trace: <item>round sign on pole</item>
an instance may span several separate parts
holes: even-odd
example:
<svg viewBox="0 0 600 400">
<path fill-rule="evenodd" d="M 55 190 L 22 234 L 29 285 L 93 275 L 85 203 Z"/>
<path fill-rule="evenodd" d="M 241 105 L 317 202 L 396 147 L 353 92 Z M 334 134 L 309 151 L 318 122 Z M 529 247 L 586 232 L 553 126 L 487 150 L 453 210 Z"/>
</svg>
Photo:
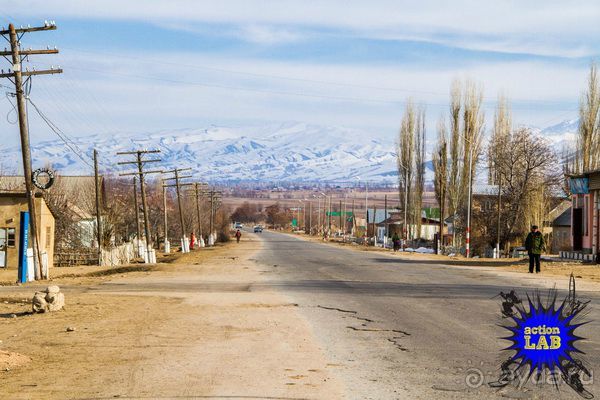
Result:
<svg viewBox="0 0 600 400">
<path fill-rule="evenodd" d="M 40 168 L 35 170 L 32 174 L 32 183 L 38 188 L 44 190 L 49 189 L 53 184 L 55 179 L 54 172 L 49 169 L 45 168 Z"/>
</svg>

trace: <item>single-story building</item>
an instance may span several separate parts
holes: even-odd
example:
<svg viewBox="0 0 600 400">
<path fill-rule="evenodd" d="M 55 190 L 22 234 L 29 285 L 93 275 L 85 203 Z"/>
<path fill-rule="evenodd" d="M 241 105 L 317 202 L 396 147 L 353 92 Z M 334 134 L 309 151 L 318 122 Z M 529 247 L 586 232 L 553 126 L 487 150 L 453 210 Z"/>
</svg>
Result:
<svg viewBox="0 0 600 400">
<path fill-rule="evenodd" d="M 567 209 L 551 222 L 552 231 L 551 234 L 552 239 L 551 242 L 551 253 L 558 253 L 562 251 L 567 251 L 571 249 L 571 230 L 572 208 L 568 207 Z"/>
<path fill-rule="evenodd" d="M 22 212 L 28 211 L 28 203 L 26 193 L 22 192 L 5 192 L 0 194 L 0 268 L 14 269 L 16 274 L 18 267 L 18 258 L 20 230 L 20 217 Z M 53 267 L 54 249 L 55 219 L 45 200 L 40 195 L 36 195 L 34 202 L 40 249 L 42 253 L 46 253 L 48 262 L 48 268 Z"/>
<path fill-rule="evenodd" d="M 598 209 L 600 206 L 600 170 L 568 176 L 571 195 L 571 203 L 572 208 L 571 215 L 571 251 L 561 251 L 561 257 L 591 261 L 598 259 L 598 255 L 600 236 L 599 214 Z"/>
<path fill-rule="evenodd" d="M 428 217 L 428 213 L 422 210 L 421 225 L 421 231 L 417 234 L 417 226 L 414 224 L 408 223 L 408 234 L 409 238 L 429 240 L 428 241 L 434 240 L 435 235 L 439 229 L 439 219 Z M 404 215 L 402 211 L 392 211 L 389 217 L 377 224 L 378 230 L 385 232 L 387 226 L 388 237 L 392 237 L 395 233 L 401 238 L 403 237 Z"/>
</svg>

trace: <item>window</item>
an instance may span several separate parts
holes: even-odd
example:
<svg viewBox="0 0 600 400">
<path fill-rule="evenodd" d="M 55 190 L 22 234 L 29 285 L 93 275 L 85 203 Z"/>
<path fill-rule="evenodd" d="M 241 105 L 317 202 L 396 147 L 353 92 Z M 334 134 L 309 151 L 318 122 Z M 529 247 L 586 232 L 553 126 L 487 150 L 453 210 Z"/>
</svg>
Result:
<svg viewBox="0 0 600 400">
<path fill-rule="evenodd" d="M 7 231 L 7 246 L 10 247 L 15 247 L 16 243 L 16 235 L 15 228 L 8 228 Z"/>
<path fill-rule="evenodd" d="M 48 250 L 51 246 L 52 237 L 51 234 L 51 228 L 52 227 L 48 226 L 46 228 L 46 247 Z"/>
</svg>

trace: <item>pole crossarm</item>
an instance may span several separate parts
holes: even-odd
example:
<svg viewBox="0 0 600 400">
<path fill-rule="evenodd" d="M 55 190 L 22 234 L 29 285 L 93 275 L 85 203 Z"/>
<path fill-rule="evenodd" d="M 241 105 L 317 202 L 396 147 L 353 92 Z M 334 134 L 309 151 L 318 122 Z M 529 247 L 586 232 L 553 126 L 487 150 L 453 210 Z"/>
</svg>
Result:
<svg viewBox="0 0 600 400">
<path fill-rule="evenodd" d="M 160 174 L 164 173 L 163 171 L 159 170 L 154 170 L 152 171 L 144 171 L 143 173 L 144 175 L 151 174 Z M 139 172 L 134 172 L 132 173 L 123 173 L 118 175 L 121 176 L 131 176 L 136 175 L 136 176 L 140 174 Z"/>
<path fill-rule="evenodd" d="M 56 49 L 30 49 L 20 50 L 19 54 L 23 56 L 36 55 L 57 54 L 59 53 L 59 50 L 55 48 Z M 4 51 L 0 51 L 0 56 L 11 56 L 13 52 L 6 50 L 2 50 Z"/>
<path fill-rule="evenodd" d="M 21 72 L 21 76 L 25 77 L 30 76 L 39 75 L 58 74 L 63 72 L 63 70 L 61 69 L 52 69 L 48 70 L 30 71 L 25 71 Z M 0 78 L 11 78 L 15 76 L 16 72 L 12 72 L 8 73 L 0 73 Z"/>
<path fill-rule="evenodd" d="M 23 33 L 35 32 L 42 31 L 56 30 L 57 26 L 53 23 L 48 23 L 43 26 L 35 27 L 26 27 L 14 28 L 14 32 L 18 34 Z M 0 31 L 0 35 L 7 35 L 11 33 L 10 29 L 4 29 L 4 26 Z"/>
<path fill-rule="evenodd" d="M 175 184 L 168 185 L 164 185 L 162 186 L 166 188 L 171 187 L 175 187 L 180 186 L 178 187 L 187 186 L 192 186 L 195 184 L 191 183 L 179 183 L 179 185 Z"/>
<path fill-rule="evenodd" d="M 140 151 L 136 151 L 118 152 L 115 154 L 119 155 L 131 155 L 156 153 L 160 153 L 162 151 L 160 150 L 138 150 Z"/>
</svg>

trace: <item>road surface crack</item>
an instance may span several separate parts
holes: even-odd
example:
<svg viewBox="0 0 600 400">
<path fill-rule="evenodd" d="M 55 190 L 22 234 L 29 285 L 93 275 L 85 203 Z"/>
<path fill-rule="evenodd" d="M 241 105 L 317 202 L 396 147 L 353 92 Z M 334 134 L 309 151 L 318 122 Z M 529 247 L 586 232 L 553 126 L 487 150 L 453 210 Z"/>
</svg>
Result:
<svg viewBox="0 0 600 400">
<path fill-rule="evenodd" d="M 389 343 L 390 342 L 401 351 L 408 351 L 408 349 L 404 347 L 403 346 L 400 342 L 400 341 L 402 338 L 403 337 L 394 336 L 396 337 L 388 338 Z"/>
<path fill-rule="evenodd" d="M 321 305 L 317 305 L 318 308 L 322 308 L 323 309 L 336 311 L 340 312 L 345 313 L 357 314 L 357 311 L 340 309 L 341 308 L 323 306 Z"/>
<path fill-rule="evenodd" d="M 359 328 L 351 326 L 347 326 L 347 328 L 356 331 L 378 332 L 383 332 L 400 333 L 406 336 L 410 336 L 410 334 L 404 331 L 395 329 L 389 329 L 369 328 Z"/>
</svg>

